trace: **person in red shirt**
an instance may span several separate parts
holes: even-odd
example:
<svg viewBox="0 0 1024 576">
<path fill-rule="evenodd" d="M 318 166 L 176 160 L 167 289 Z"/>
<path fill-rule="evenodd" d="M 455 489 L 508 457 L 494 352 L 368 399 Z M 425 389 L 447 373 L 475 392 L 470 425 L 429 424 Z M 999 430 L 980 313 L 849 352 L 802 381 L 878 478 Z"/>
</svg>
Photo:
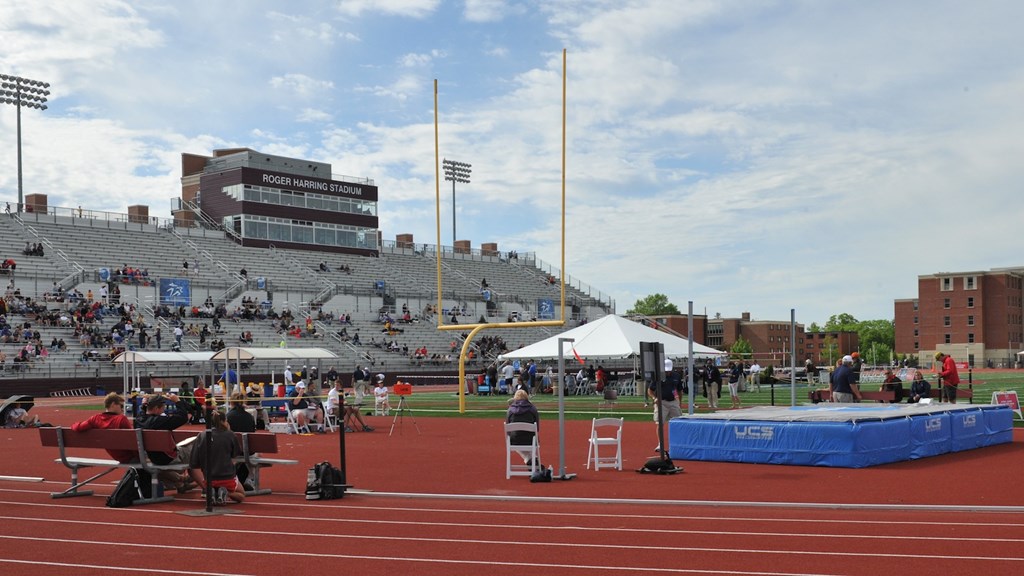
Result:
<svg viewBox="0 0 1024 576">
<path fill-rule="evenodd" d="M 193 421 L 201 424 L 205 424 L 205 414 L 208 392 L 205 386 L 205 381 L 201 378 L 197 381 L 197 386 L 193 392 L 195 410 L 193 413 Z"/>
<path fill-rule="evenodd" d="M 132 424 L 124 414 L 124 407 L 125 401 L 123 397 L 115 392 L 110 392 L 104 399 L 104 412 L 95 415 L 86 420 L 74 423 L 71 427 L 76 433 L 92 429 L 132 429 Z M 112 458 L 122 463 L 130 462 L 138 457 L 138 452 L 130 450 L 107 450 Z"/>
<path fill-rule="evenodd" d="M 935 359 L 939 364 L 937 368 L 939 372 L 940 390 L 940 394 L 942 399 L 950 403 L 956 403 L 957 393 L 957 387 L 960 381 L 956 364 L 952 357 L 941 352 L 936 352 Z"/>
</svg>

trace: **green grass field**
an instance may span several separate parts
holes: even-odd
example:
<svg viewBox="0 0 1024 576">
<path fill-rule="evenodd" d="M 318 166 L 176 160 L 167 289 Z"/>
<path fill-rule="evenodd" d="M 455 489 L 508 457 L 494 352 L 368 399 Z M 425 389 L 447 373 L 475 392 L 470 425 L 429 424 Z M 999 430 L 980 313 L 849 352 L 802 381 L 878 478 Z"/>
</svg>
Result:
<svg viewBox="0 0 1024 576">
<path fill-rule="evenodd" d="M 408 399 L 410 408 L 417 414 L 459 417 L 486 417 L 503 418 L 510 396 L 466 396 L 466 410 L 464 414 L 459 414 L 457 393 L 452 392 L 418 392 Z M 650 420 L 652 408 L 644 406 L 644 398 L 640 396 L 620 396 L 612 407 L 605 406 L 601 396 L 567 396 L 565 400 L 566 419 L 589 419 L 596 416 L 609 414 L 629 420 Z M 986 404 L 991 402 L 992 393 L 996 391 L 1015 390 L 1020 398 L 1024 398 L 1024 372 L 984 372 L 973 376 L 974 403 Z M 741 394 L 742 406 L 772 405 L 772 387 L 763 384 L 760 392 L 747 391 Z M 543 415 L 550 417 L 558 413 L 558 396 L 546 395 L 534 395 L 533 400 Z M 774 405 L 787 407 L 790 403 L 791 395 L 789 383 L 775 384 Z M 796 404 L 807 404 L 809 388 L 806 383 L 798 383 L 796 389 Z M 706 399 L 697 394 L 695 401 L 696 412 L 709 412 Z M 730 405 L 726 389 L 726 398 L 718 403 L 721 407 Z M 864 389 L 876 389 L 874 384 L 864 383 Z M 961 387 L 966 386 L 967 378 L 963 374 Z M 1018 418 L 1014 425 L 1024 426 Z"/>
<path fill-rule="evenodd" d="M 408 407 L 414 415 L 421 416 L 504 418 L 510 395 L 481 396 L 466 395 L 466 411 L 460 414 L 458 394 L 452 391 L 442 392 L 414 389 L 414 394 L 408 398 Z M 611 407 L 599 396 L 586 396 L 566 396 L 565 401 L 565 418 L 578 420 L 607 415 L 640 421 L 651 420 L 652 407 L 645 405 L 643 396 L 620 396 Z M 994 391 L 1015 390 L 1020 398 L 1024 398 L 1024 372 L 983 372 L 974 374 L 974 404 L 988 404 Z M 747 391 L 741 394 L 742 406 L 772 405 L 772 387 L 763 384 L 760 392 Z M 535 395 L 532 399 L 545 418 L 552 418 L 558 413 L 558 397 L 553 395 Z M 774 406 L 789 406 L 791 395 L 788 383 L 774 385 Z M 807 383 L 798 383 L 796 389 L 796 401 L 797 405 L 809 403 Z M 697 394 L 695 402 L 697 412 L 709 412 L 706 399 Z M 97 400 L 97 404 L 71 406 L 67 407 L 88 411 L 102 411 L 102 405 Z M 723 389 L 727 396 L 719 402 L 719 406 L 727 406 L 729 402 L 727 390 Z M 874 389 L 875 384 L 864 383 L 864 389 Z M 398 406 L 397 397 L 392 396 L 392 407 Z M 1015 426 L 1024 426 L 1020 419 L 1015 419 Z M 966 385 L 967 378 L 964 374 L 962 386 Z"/>
</svg>

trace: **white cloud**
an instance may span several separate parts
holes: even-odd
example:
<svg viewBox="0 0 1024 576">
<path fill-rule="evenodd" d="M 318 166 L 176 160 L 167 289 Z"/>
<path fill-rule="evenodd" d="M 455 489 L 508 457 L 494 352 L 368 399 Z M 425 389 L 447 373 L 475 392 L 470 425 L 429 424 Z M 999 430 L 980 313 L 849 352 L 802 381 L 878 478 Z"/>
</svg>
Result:
<svg viewBox="0 0 1024 576">
<path fill-rule="evenodd" d="M 427 53 L 410 53 L 402 55 L 398 61 L 402 67 L 413 68 L 425 67 L 429 65 L 437 59 L 444 58 L 448 55 L 442 50 L 434 49 Z"/>
<path fill-rule="evenodd" d="M 271 87 L 278 89 L 285 90 L 301 98 L 312 98 L 332 89 L 334 85 L 332 81 L 318 80 L 302 74 L 293 74 L 272 77 L 269 82 Z"/>
<path fill-rule="evenodd" d="M 465 0 L 464 16 L 467 21 L 483 23 L 496 22 L 500 21 L 510 14 L 516 14 L 521 13 L 525 8 L 517 4 L 508 2 L 504 0 Z"/>
<path fill-rule="evenodd" d="M 299 113 L 296 120 L 300 122 L 311 123 L 328 123 L 333 120 L 333 116 L 329 113 L 325 111 L 311 108 L 304 108 Z"/>
<path fill-rule="evenodd" d="M 422 19 L 435 11 L 440 3 L 440 0 L 341 0 L 337 5 L 338 11 L 344 15 L 356 17 L 377 13 Z"/>
<path fill-rule="evenodd" d="M 356 91 L 370 93 L 376 96 L 384 97 L 398 101 L 403 102 L 407 100 L 413 95 L 424 91 L 423 81 L 419 77 L 412 75 L 401 75 L 392 83 L 388 85 L 366 86 L 357 87 Z"/>
</svg>

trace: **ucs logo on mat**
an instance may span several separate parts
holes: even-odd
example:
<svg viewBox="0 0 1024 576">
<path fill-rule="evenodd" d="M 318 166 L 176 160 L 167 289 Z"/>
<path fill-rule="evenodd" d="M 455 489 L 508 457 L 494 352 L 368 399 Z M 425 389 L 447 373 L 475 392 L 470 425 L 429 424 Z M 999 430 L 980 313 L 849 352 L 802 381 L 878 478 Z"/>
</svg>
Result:
<svg viewBox="0 0 1024 576">
<path fill-rule="evenodd" d="M 735 437 L 740 440 L 764 440 L 771 441 L 774 437 L 774 427 L 761 425 L 748 425 L 734 427 Z"/>
<path fill-rule="evenodd" d="M 928 418 L 925 423 L 925 432 L 937 432 L 942 430 L 942 418 Z"/>
<path fill-rule="evenodd" d="M 962 418 L 961 423 L 964 428 L 970 428 L 975 427 L 977 423 L 977 419 L 976 415 L 967 415 Z"/>
</svg>

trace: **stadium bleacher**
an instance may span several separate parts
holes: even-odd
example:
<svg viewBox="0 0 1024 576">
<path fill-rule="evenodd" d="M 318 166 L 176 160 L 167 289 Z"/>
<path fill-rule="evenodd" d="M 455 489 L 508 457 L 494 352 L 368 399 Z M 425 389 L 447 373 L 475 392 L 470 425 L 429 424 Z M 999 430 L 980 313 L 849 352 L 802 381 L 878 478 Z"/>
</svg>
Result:
<svg viewBox="0 0 1024 576">
<path fill-rule="evenodd" d="M 28 298 L 59 314 L 68 310 L 68 298 L 58 301 L 57 292 L 90 292 L 99 300 L 102 269 L 113 270 L 125 266 L 147 270 L 147 276 L 134 280 L 117 280 L 121 302 L 141 317 L 151 339 L 160 326 L 164 350 L 173 342 L 171 323 L 153 314 L 160 303 L 159 285 L 162 278 L 190 278 L 192 306 L 201 306 L 208 298 L 231 314 L 245 300 L 270 303 L 277 314 L 288 310 L 301 327 L 310 314 L 319 337 L 281 335 L 274 320 L 220 319 L 221 333 L 215 333 L 212 318 L 186 317 L 183 323 L 204 326 L 213 334 L 202 342 L 198 336 L 185 336 L 183 350 L 208 349 L 211 339 L 223 339 L 227 346 L 239 345 L 239 335 L 251 331 L 255 346 L 324 347 L 338 354 L 337 369 L 344 372 L 359 364 L 371 363 L 374 370 L 394 372 L 455 369 L 462 337 L 457 333 L 436 330 L 436 318 L 426 310 L 436 303 L 436 261 L 434 253 L 385 243 L 377 258 L 309 250 L 244 247 L 227 238 L 222 231 L 199 228 L 175 228 L 130 222 L 126 216 L 89 212 L 94 217 L 65 217 L 42 213 L 14 214 L 0 222 L 0 258 L 17 261 L 7 298 Z M 515 258 L 446 252 L 442 260 L 444 279 L 442 309 L 447 324 L 451 310 L 457 310 L 459 323 L 475 323 L 481 316 L 492 322 L 534 318 L 538 299 L 559 301 L 559 287 L 531 256 Z M 121 369 L 105 361 L 111 348 L 83 345 L 71 325 L 41 325 L 35 313 L 7 314 L 12 327 L 28 323 L 39 332 L 43 345 L 62 338 L 67 350 L 48 350 L 46 355 L 19 366 L 18 376 L 75 379 L 119 375 Z M 612 312 L 613 303 L 570 286 L 566 296 L 576 312 L 567 325 Z M 501 337 L 512 349 L 548 336 L 556 331 L 544 328 L 487 330 L 481 335 Z M 10 374 L 14 368 L 12 360 L 25 345 L 25 341 L 0 343 L 0 349 L 7 357 L 0 374 Z M 384 333 L 380 315 L 383 310 L 400 320 L 404 306 L 414 321 L 394 324 L 400 332 Z M 45 256 L 21 255 L 26 243 L 43 243 Z M 489 310 L 480 289 L 486 278 L 493 303 Z M 412 351 L 427 347 L 427 361 L 412 358 Z M 115 322 L 107 317 L 100 327 L 107 334 Z M 347 313 L 353 324 L 343 326 L 337 318 Z M 387 351 L 385 344 L 396 342 L 398 351 Z M 354 345 L 350 339 L 358 332 L 361 345 Z M 186 275 L 181 262 L 190 264 Z"/>
</svg>

